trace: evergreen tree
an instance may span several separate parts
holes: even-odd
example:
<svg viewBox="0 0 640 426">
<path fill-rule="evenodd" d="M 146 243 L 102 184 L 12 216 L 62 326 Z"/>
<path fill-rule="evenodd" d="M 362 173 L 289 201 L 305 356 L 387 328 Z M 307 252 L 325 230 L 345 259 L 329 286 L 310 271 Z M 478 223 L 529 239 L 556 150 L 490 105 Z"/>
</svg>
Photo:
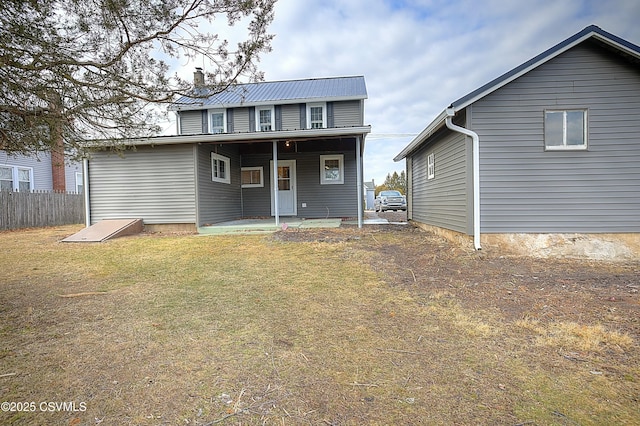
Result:
<svg viewBox="0 0 640 426">
<path fill-rule="evenodd" d="M 108 139 L 150 136 L 158 132 L 157 122 L 164 109 L 156 106 L 173 101 L 177 95 L 207 96 L 224 90 L 241 77 L 251 81 L 263 79 L 256 66 L 259 54 L 270 50 L 271 35 L 267 34 L 267 27 L 272 21 L 274 0 L 4 0 L 0 14 L 0 149 L 17 153 L 26 153 L 59 147 L 62 140 L 72 145 L 86 139 Z M 181 57 L 196 60 L 200 63 L 206 59 L 212 66 L 206 80 L 206 91 L 192 92 L 193 83 L 169 74 L 169 62 Z M 234 46 L 216 34 L 201 32 L 198 26 L 206 21 L 217 24 L 222 18 L 222 24 L 231 26 L 240 22 L 247 23 L 246 40 Z"/>
</svg>

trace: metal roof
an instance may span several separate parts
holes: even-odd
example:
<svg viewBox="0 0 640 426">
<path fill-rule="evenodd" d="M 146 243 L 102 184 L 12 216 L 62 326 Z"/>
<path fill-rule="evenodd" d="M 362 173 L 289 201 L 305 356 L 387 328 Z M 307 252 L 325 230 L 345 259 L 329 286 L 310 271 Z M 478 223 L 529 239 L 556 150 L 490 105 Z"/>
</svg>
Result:
<svg viewBox="0 0 640 426">
<path fill-rule="evenodd" d="M 640 47 L 634 44 L 603 30 L 597 26 L 591 25 L 581 31 L 506 73 L 464 96 L 453 102 L 444 110 L 415 138 L 395 157 L 393 161 L 399 161 L 405 158 L 444 125 L 445 119 L 449 115 L 447 111 L 454 114 L 532 70 L 581 43 L 587 40 L 595 40 L 606 47 L 614 51 L 629 60 L 636 63 L 640 62 Z"/>
<path fill-rule="evenodd" d="M 169 110 L 182 110 L 224 107 L 252 106 L 273 104 L 332 101 L 343 100 L 360 100 L 368 98 L 363 75 L 346 77 L 325 78 L 281 81 L 263 82 L 233 85 L 226 90 L 209 97 L 193 97 L 183 96 L 170 106 Z"/>
</svg>

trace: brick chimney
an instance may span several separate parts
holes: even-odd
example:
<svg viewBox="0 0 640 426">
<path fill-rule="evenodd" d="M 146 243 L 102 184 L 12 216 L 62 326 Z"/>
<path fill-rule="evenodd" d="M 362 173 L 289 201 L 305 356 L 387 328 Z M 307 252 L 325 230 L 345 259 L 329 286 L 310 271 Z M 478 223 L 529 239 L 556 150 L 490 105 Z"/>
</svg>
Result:
<svg viewBox="0 0 640 426">
<path fill-rule="evenodd" d="M 204 74 L 202 68 L 198 67 L 196 67 L 196 71 L 194 73 L 194 86 L 196 87 L 200 87 L 204 86 L 205 82 Z"/>
<path fill-rule="evenodd" d="M 55 135 L 57 136 L 51 151 L 51 164 L 52 172 L 53 190 L 57 192 L 66 192 L 65 168 L 64 147 L 62 135 Z"/>
</svg>

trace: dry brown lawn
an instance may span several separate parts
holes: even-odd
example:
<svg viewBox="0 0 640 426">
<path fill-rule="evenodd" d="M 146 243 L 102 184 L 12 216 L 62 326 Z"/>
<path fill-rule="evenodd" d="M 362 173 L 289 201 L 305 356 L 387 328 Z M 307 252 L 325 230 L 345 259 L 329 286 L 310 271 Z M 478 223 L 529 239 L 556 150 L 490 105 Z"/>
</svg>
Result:
<svg viewBox="0 0 640 426">
<path fill-rule="evenodd" d="M 614 263 L 568 260 L 542 260 L 465 251 L 433 235 L 407 226 L 395 226 L 280 232 L 273 235 L 228 236 L 146 235 L 123 238 L 100 244 L 67 244 L 58 242 L 78 229 L 74 226 L 0 233 L 0 401 L 12 403 L 0 412 L 1 424 L 136 425 L 290 424 L 333 425 L 379 424 L 640 425 L 640 262 Z"/>
</svg>

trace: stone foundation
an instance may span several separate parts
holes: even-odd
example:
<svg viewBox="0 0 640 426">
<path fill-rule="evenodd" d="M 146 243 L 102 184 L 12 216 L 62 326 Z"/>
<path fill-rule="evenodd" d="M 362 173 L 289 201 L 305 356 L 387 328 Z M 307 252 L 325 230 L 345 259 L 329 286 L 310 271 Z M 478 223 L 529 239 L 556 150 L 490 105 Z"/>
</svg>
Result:
<svg viewBox="0 0 640 426">
<path fill-rule="evenodd" d="M 530 256 L 541 258 L 561 257 L 566 258 L 579 258 L 599 260 L 627 260 L 640 258 L 640 233 L 608 234 L 530 234 L 519 233 L 515 234 L 481 234 L 481 243 L 483 251 Z M 465 248 L 473 249 L 473 237 L 459 232 L 411 221 L 415 226 L 443 237 Z"/>
</svg>

